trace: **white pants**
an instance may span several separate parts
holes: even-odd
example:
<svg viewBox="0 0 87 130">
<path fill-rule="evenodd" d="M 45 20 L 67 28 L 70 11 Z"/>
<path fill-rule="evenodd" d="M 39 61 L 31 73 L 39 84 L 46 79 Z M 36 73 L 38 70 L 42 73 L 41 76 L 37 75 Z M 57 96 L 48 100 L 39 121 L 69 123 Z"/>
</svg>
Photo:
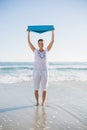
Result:
<svg viewBox="0 0 87 130">
<path fill-rule="evenodd" d="M 39 90 L 40 86 L 41 83 L 42 90 L 44 90 L 42 91 L 47 90 L 48 82 L 48 78 L 47 71 L 35 71 L 33 72 L 33 76 L 34 88 L 35 90 Z"/>
</svg>

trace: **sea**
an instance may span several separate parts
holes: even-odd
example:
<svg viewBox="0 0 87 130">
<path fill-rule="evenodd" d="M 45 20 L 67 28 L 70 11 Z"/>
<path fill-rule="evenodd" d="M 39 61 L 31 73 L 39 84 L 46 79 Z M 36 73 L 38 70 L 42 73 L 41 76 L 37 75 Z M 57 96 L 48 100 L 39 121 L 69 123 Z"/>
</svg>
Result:
<svg viewBox="0 0 87 130">
<path fill-rule="evenodd" d="M 87 81 L 87 62 L 49 62 L 48 65 L 48 81 L 50 82 L 67 81 Z M 33 62 L 0 62 L 0 83 L 4 84 L 7 83 L 11 83 L 28 82 L 33 80 L 32 74 L 33 76 Z"/>
</svg>

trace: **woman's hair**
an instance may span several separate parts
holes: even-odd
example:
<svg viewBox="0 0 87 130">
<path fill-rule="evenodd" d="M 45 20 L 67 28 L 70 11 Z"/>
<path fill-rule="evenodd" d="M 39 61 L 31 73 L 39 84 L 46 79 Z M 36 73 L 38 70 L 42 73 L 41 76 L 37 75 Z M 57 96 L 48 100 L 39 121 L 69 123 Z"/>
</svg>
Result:
<svg viewBox="0 0 87 130">
<path fill-rule="evenodd" d="M 39 44 L 39 41 L 43 41 L 43 39 L 39 39 L 38 42 Z"/>
</svg>

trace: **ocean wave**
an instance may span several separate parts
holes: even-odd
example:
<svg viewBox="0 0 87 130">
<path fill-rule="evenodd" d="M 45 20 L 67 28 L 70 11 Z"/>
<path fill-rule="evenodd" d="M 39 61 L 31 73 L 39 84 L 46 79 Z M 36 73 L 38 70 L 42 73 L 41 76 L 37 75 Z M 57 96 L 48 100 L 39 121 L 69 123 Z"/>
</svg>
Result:
<svg viewBox="0 0 87 130">
<path fill-rule="evenodd" d="M 76 81 L 87 81 L 87 63 L 49 63 L 48 69 L 49 74 L 48 79 L 49 77 L 49 82 L 54 81 L 52 82 L 59 81 L 66 81 L 70 80 L 69 81 L 73 80 Z M 24 62 L 14 63 L 16 62 L 11 63 L 5 62 L 5 63 L 0 62 L 0 83 L 16 83 L 21 82 L 32 81 L 33 79 L 32 74 L 33 76 L 33 63 L 28 63 Z"/>
<path fill-rule="evenodd" d="M 70 62 L 66 63 L 68 62 L 61 63 L 53 62 L 50 63 L 49 61 L 48 68 L 50 70 L 87 70 L 87 62 L 79 63 L 80 62 L 75 63 L 74 61 L 74 63 L 72 62 L 68 63 Z M 29 70 L 27 69 L 32 70 L 33 70 L 33 63 L 31 62 L 27 63 L 29 62 L 17 62 L 19 63 L 15 62 L 7 62 L 3 63 L 5 62 L 0 62 L 0 70 L 23 70 L 24 69 Z"/>
<path fill-rule="evenodd" d="M 49 67 L 49 70 L 87 70 L 87 67 L 84 68 L 80 67 Z"/>
<path fill-rule="evenodd" d="M 85 72 L 77 73 L 79 72 L 72 72 L 68 71 L 67 73 L 63 71 L 64 72 L 53 71 L 49 71 L 48 76 L 49 81 L 48 79 L 49 82 L 62 81 L 87 81 L 87 72 L 83 73 Z M 7 83 L 16 83 L 29 81 L 33 82 L 33 72 L 31 71 L 26 72 L 28 71 L 24 72 L 26 71 L 23 72 L 13 73 L 0 74 L 0 83 L 4 83 L 2 84 Z"/>
<path fill-rule="evenodd" d="M 21 82 L 32 81 L 32 76 L 30 75 L 21 75 L 23 74 L 19 75 L 11 75 L 7 74 L 9 75 L 0 75 L 0 83 L 4 83 L 2 84 L 9 83 L 17 83 Z"/>
<path fill-rule="evenodd" d="M 23 69 L 29 70 L 33 70 L 34 67 L 32 66 L 0 66 L 0 70 L 25 70 Z M 72 67 L 62 66 L 64 67 L 56 66 L 58 67 L 54 66 L 50 66 L 49 65 L 48 70 L 87 70 L 87 67 Z"/>
<path fill-rule="evenodd" d="M 28 69 L 33 70 L 33 67 L 31 66 L 26 66 L 28 67 L 24 66 L 0 66 L 0 70 L 17 70 L 24 69 Z"/>
</svg>

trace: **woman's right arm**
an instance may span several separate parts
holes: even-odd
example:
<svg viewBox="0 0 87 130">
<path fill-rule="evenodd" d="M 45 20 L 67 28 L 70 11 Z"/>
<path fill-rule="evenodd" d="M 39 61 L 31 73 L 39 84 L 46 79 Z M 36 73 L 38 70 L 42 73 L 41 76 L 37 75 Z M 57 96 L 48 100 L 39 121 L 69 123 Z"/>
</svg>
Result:
<svg viewBox="0 0 87 130">
<path fill-rule="evenodd" d="M 30 47 L 33 52 L 35 51 L 35 48 L 32 43 L 30 39 L 30 31 L 28 31 L 28 43 Z"/>
</svg>

